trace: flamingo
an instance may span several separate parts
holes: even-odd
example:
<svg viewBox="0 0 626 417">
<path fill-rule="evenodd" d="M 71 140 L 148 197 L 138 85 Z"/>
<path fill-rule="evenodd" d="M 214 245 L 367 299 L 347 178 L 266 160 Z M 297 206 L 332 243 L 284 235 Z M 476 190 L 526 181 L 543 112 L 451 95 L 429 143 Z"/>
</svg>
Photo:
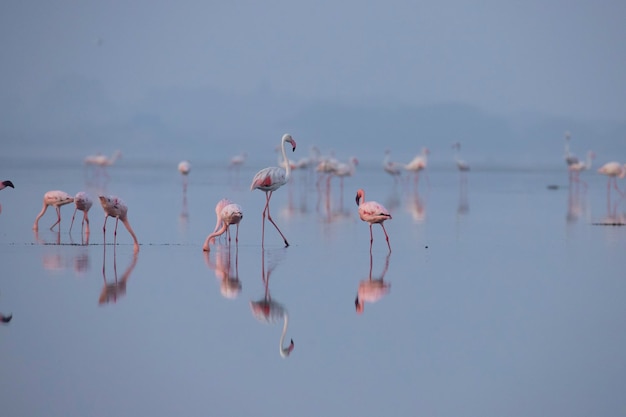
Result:
<svg viewBox="0 0 626 417">
<path fill-rule="evenodd" d="M 397 162 L 390 161 L 390 150 L 386 148 L 385 153 L 385 157 L 383 161 L 383 170 L 393 177 L 395 182 L 397 183 L 399 177 L 402 173 L 402 171 L 405 167 L 405 165 Z"/>
<path fill-rule="evenodd" d="M 424 147 L 421 153 L 414 157 L 409 163 L 405 165 L 405 170 L 413 173 L 414 177 L 414 184 L 417 185 L 419 178 L 419 172 L 426 169 L 427 165 L 428 156 L 430 152 L 428 148 Z"/>
<path fill-rule="evenodd" d="M 284 145 L 288 141 L 292 146 L 292 151 L 296 150 L 296 142 L 290 134 L 283 134 L 281 141 L 281 147 L 283 159 L 286 167 L 285 169 L 278 167 L 268 167 L 261 170 L 255 175 L 250 186 L 250 190 L 258 189 L 266 193 L 266 203 L 263 212 L 262 245 L 264 244 L 264 233 L 266 212 L 269 220 L 275 227 L 283 239 L 286 247 L 290 244 L 271 217 L 269 206 L 271 197 L 274 191 L 288 182 L 291 174 L 291 168 L 289 164 Z"/>
<path fill-rule="evenodd" d="M 370 251 L 372 247 L 373 241 L 372 225 L 377 223 L 380 224 L 385 235 L 389 250 L 391 252 L 389 237 L 384 226 L 384 221 L 392 218 L 392 217 L 388 210 L 381 204 L 375 201 L 365 201 L 365 194 L 363 189 L 358 189 L 356 196 L 356 203 L 358 207 L 359 216 L 361 220 L 369 223 L 370 233 Z"/>
<path fill-rule="evenodd" d="M 458 170 L 462 172 L 470 171 L 470 167 L 468 163 L 460 158 L 459 153 L 460 155 L 460 150 L 461 146 L 460 142 L 455 142 L 452 146 L 452 148 L 456 150 L 455 151 L 454 157 Z"/>
<path fill-rule="evenodd" d="M 589 170 L 592 165 L 592 161 L 595 157 L 595 153 L 592 151 L 588 151 L 586 155 L 586 161 L 577 161 L 569 165 L 568 169 L 570 172 L 570 174 L 573 174 L 572 178 L 575 182 L 582 183 L 586 187 L 588 186 L 584 181 L 580 180 L 580 174 L 582 171 Z"/>
<path fill-rule="evenodd" d="M 77 209 L 83 211 L 83 219 L 81 225 L 81 235 L 82 233 L 82 226 L 86 225 L 86 234 L 89 235 L 90 234 L 88 214 L 89 209 L 92 207 L 93 202 L 90 197 L 86 192 L 81 191 L 76 194 L 74 198 L 75 208 L 73 215 L 69 231 L 71 232 Z"/>
<path fill-rule="evenodd" d="M 106 167 L 113 165 L 118 159 L 122 157 L 121 151 L 117 150 L 113 154 L 110 158 L 105 155 L 101 153 L 94 155 L 90 155 L 84 158 L 84 165 L 91 165 L 99 169 L 99 172 L 102 172 L 107 177 Z"/>
<path fill-rule="evenodd" d="M 221 235 L 226 231 L 228 235 L 228 241 L 230 242 L 230 225 L 236 225 L 236 237 L 235 241 L 238 242 L 238 232 L 239 224 L 243 217 L 243 212 L 240 205 L 233 203 L 228 203 L 220 211 L 218 223 L 222 225 L 221 228 L 208 235 L 203 246 L 203 251 L 210 251 L 209 243 L 213 241 L 215 237 Z"/>
<path fill-rule="evenodd" d="M 238 168 L 244 164 L 247 158 L 247 154 L 248 153 L 244 152 L 243 153 L 233 156 L 230 160 L 230 165 L 229 163 L 230 168 Z"/>
<path fill-rule="evenodd" d="M 373 263 L 372 254 L 370 251 L 370 266 L 368 279 L 362 280 L 359 284 L 355 301 L 355 306 L 357 314 L 363 313 L 365 302 L 373 303 L 379 300 L 389 292 L 391 285 L 383 280 L 388 269 L 391 252 L 387 253 L 384 270 L 379 278 L 372 278 L 372 269 Z"/>
<path fill-rule="evenodd" d="M 612 183 L 614 188 L 616 189 L 621 196 L 625 196 L 625 193 L 621 191 L 617 185 L 616 177 L 622 179 L 626 176 L 626 165 L 623 165 L 617 162 L 608 162 L 598 169 L 598 173 L 608 176 L 607 189 L 608 195 L 610 195 L 611 185 Z"/>
<path fill-rule="evenodd" d="M 178 170 L 181 174 L 183 177 L 183 192 L 186 192 L 187 188 L 188 180 L 187 178 L 191 168 L 191 165 L 189 161 L 185 160 L 182 160 L 178 165 Z"/>
<path fill-rule="evenodd" d="M 54 191 L 49 191 L 44 194 L 43 203 L 43 207 L 41 211 L 36 218 L 33 226 L 33 230 L 38 231 L 38 223 L 39 219 L 43 216 L 49 206 L 54 206 L 56 210 L 57 214 L 57 220 L 50 228 L 51 231 L 58 223 L 60 228 L 61 217 L 60 212 L 60 207 L 73 202 L 74 198 L 66 192 L 58 190 L 52 190 Z"/>
<path fill-rule="evenodd" d="M 5 189 L 3 188 L 9 187 L 14 188 L 14 184 L 9 180 L 5 180 L 5 181 L 0 182 L 0 190 Z M 0 204 L 0 212 L 1 214 L 2 207 Z"/>
<path fill-rule="evenodd" d="M 112 217 L 116 218 L 116 223 L 114 233 L 114 246 L 116 243 L 116 238 L 118 222 L 121 220 L 132 237 L 134 241 L 134 250 L 135 252 L 139 251 L 139 244 L 136 236 L 128 220 L 127 215 L 128 207 L 118 196 L 104 196 L 100 195 L 99 199 L 105 213 L 105 219 L 103 227 L 104 243 L 106 246 L 106 224 L 108 217 Z"/>
<path fill-rule="evenodd" d="M 579 161 L 577 157 L 570 151 L 570 139 L 571 137 L 570 132 L 566 131 L 565 134 L 565 153 L 564 157 L 567 165 L 568 165 L 568 167 L 578 162 Z"/>
<path fill-rule="evenodd" d="M 265 293 L 263 298 L 257 301 L 250 301 L 250 305 L 253 314 L 256 319 L 267 324 L 272 324 L 283 318 L 283 327 L 279 343 L 279 352 L 282 358 L 288 357 L 295 347 L 293 339 L 291 339 L 289 345 L 285 347 L 284 342 L 288 326 L 288 314 L 283 305 L 271 299 L 271 296 L 269 290 L 269 279 L 271 274 L 272 268 L 269 269 L 266 277 L 265 272 L 264 261 L 265 255 L 263 250 L 262 259 L 262 271 L 265 288 Z"/>
</svg>

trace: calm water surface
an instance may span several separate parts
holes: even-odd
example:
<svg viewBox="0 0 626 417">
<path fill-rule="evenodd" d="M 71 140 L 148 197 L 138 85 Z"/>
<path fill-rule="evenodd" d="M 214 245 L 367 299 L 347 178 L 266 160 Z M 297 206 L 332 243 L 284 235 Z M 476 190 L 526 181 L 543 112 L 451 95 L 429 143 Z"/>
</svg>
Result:
<svg viewBox="0 0 626 417">
<path fill-rule="evenodd" d="M 420 182 L 418 192 L 411 185 L 397 184 L 377 165 L 359 167 L 355 175 L 345 180 L 343 194 L 336 179 L 328 195 L 317 190 L 313 179 L 295 171 L 292 183 L 273 193 L 272 215 L 292 245 L 285 249 L 277 232 L 267 223 L 264 251 L 260 245 L 264 193 L 247 189 L 253 174 L 267 163 L 230 172 L 218 165 L 193 166 L 185 195 L 176 164 L 135 164 L 127 159 L 111 169 L 109 180 L 87 176 L 78 162 L 42 161 L 5 163 L 2 175 L 17 187 L 1 191 L 0 238 L 0 313 L 13 315 L 12 322 L 0 326 L 0 408 L 2 416 L 247 416 L 382 416 L 602 416 L 626 414 L 626 336 L 624 332 L 626 227 L 598 225 L 623 221 L 626 203 L 613 196 L 607 203 L 606 178 L 592 172 L 584 173 L 589 189 L 569 187 L 565 171 L 482 170 L 470 172 L 465 186 L 455 170 L 433 169 Z M 91 230 L 88 245 L 80 235 L 80 212 L 69 235 L 73 206 L 62 207 L 61 232 L 47 230 L 56 218 L 51 208 L 41 220 L 38 236 L 31 229 L 45 192 L 54 189 L 119 195 L 129 205 L 129 218 L 142 246 L 134 255 L 131 237 L 120 223 L 116 246 L 111 245 L 115 221 L 108 220 L 106 246 L 102 230 L 104 214 L 97 202 L 90 212 Z M 215 203 L 226 196 L 244 208 L 238 243 L 219 240 L 208 255 L 202 252 L 202 243 L 215 224 Z M 366 198 L 386 205 L 394 217 L 386 223 L 393 250 L 389 253 L 380 226 L 375 226 L 371 252 L 368 225 L 357 218 L 356 189 L 365 188 Z M 359 288 L 378 285 L 389 290 L 377 300 L 365 301 L 360 315 L 354 307 Z M 252 306 L 271 302 L 284 308 L 272 323 L 257 319 Z M 293 338 L 295 348 L 287 359 L 280 356 L 282 330 L 286 347 Z"/>
</svg>

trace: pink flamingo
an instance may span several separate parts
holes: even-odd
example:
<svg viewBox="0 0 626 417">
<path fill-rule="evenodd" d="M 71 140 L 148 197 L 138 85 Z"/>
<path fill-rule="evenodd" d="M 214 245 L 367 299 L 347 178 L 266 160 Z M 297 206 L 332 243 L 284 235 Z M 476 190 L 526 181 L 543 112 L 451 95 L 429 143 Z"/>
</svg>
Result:
<svg viewBox="0 0 626 417">
<path fill-rule="evenodd" d="M 178 170 L 181 174 L 183 177 L 183 192 L 186 192 L 188 183 L 188 176 L 190 172 L 191 166 L 190 162 L 186 160 L 182 160 L 178 165 Z"/>
<path fill-rule="evenodd" d="M 358 189 L 356 196 L 356 203 L 358 206 L 358 210 L 360 219 L 369 223 L 370 233 L 370 251 L 372 247 L 373 241 L 372 225 L 377 223 L 380 224 L 385 235 L 389 250 L 391 253 L 389 238 L 384 225 L 384 221 L 393 218 L 389 212 L 383 205 L 375 201 L 365 201 L 365 194 L 363 189 Z"/>
<path fill-rule="evenodd" d="M 368 279 L 362 280 L 359 284 L 355 301 L 356 312 L 359 314 L 363 313 L 365 302 L 373 303 L 376 302 L 388 293 L 391 285 L 383 280 L 388 269 L 391 252 L 387 253 L 384 270 L 379 278 L 372 278 L 372 269 L 373 263 L 372 254 L 370 251 L 370 266 Z"/>
<path fill-rule="evenodd" d="M 110 158 L 103 154 L 99 153 L 95 155 L 90 155 L 84 158 L 84 165 L 91 165 L 95 167 L 107 177 L 106 167 L 113 165 L 118 159 L 122 157 L 121 151 L 117 150 Z"/>
<path fill-rule="evenodd" d="M 135 252 L 139 251 L 139 244 L 136 236 L 128 220 L 127 215 L 128 207 L 118 196 L 99 196 L 99 199 L 105 213 L 105 219 L 103 227 L 104 241 L 104 245 L 106 245 L 106 224 L 108 217 L 112 217 L 116 218 L 116 223 L 114 233 L 114 246 L 116 243 L 116 239 L 118 222 L 121 220 L 132 237 L 134 241 L 134 250 Z"/>
<path fill-rule="evenodd" d="M 74 196 L 75 209 L 73 214 L 71 223 L 69 231 L 71 233 L 72 228 L 76 213 L 77 209 L 83 211 L 83 219 L 81 225 L 81 235 L 82 233 L 82 228 L 86 223 L 86 234 L 89 235 L 90 233 L 88 214 L 89 209 L 91 208 L 93 203 L 89 195 L 85 192 L 79 192 Z"/>
<path fill-rule="evenodd" d="M 274 226 L 284 240 L 285 246 L 289 246 L 289 243 L 272 218 L 270 213 L 269 206 L 271 197 L 274 191 L 288 182 L 291 174 L 291 169 L 284 146 L 287 141 L 292 145 L 292 151 L 296 150 L 296 143 L 290 134 L 283 134 L 281 141 L 281 146 L 282 154 L 285 165 L 285 169 L 278 167 L 268 167 L 261 170 L 254 176 L 251 185 L 250 190 L 258 189 L 266 193 L 266 203 L 263 212 L 262 245 L 264 244 L 264 233 L 266 212 L 269 220 Z"/>
<path fill-rule="evenodd" d="M 610 195 L 611 183 L 615 189 L 622 197 L 625 196 L 625 193 L 621 191 L 617 185 L 616 177 L 622 179 L 626 176 L 626 165 L 623 165 L 617 162 L 608 162 L 598 169 L 598 173 L 608 176 L 607 189 L 608 196 Z"/>
<path fill-rule="evenodd" d="M 406 170 L 413 173 L 414 177 L 414 183 L 416 187 L 417 185 L 420 171 L 425 170 L 427 166 L 428 156 L 430 152 L 428 148 L 424 147 L 421 153 L 414 157 L 409 163 L 404 166 Z"/>
<path fill-rule="evenodd" d="M 573 181 L 578 183 L 582 183 L 585 188 L 587 187 L 586 182 L 580 179 L 580 173 L 590 169 L 592 165 L 592 162 L 595 157 L 595 153 L 592 151 L 588 151 L 586 157 L 586 161 L 581 161 L 577 160 L 569 165 L 568 168 L 571 177 Z"/>
<path fill-rule="evenodd" d="M 51 231 L 58 223 L 60 228 L 61 217 L 60 212 L 60 207 L 73 202 L 74 198 L 67 193 L 63 191 L 57 190 L 52 190 L 54 191 L 49 191 L 44 194 L 43 203 L 43 207 L 41 211 L 36 218 L 33 226 L 33 230 L 38 231 L 38 223 L 39 219 L 43 216 L 49 206 L 54 206 L 56 210 L 57 214 L 57 220 L 50 228 Z"/>
<path fill-rule="evenodd" d="M 227 232 L 229 243 L 231 239 L 230 234 L 230 225 L 236 225 L 236 237 L 235 241 L 238 242 L 238 234 L 239 224 L 243 217 L 242 209 L 240 205 L 233 203 L 225 205 L 220 211 L 218 224 L 222 223 L 220 228 L 207 236 L 203 246 L 203 251 L 210 251 L 209 243 L 214 241 L 214 238 L 221 235 L 225 232 Z M 219 206 L 221 202 L 217 204 Z"/>
</svg>

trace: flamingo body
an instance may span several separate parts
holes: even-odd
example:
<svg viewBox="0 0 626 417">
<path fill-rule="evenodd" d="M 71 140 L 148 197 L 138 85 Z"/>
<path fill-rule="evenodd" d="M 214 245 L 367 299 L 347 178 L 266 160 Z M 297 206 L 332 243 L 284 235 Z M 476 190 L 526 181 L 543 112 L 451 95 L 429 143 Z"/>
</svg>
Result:
<svg viewBox="0 0 626 417">
<path fill-rule="evenodd" d="M 291 168 L 285 150 L 285 143 L 290 143 L 294 152 L 296 148 L 296 142 L 290 134 L 284 134 L 281 139 L 281 149 L 285 168 L 275 167 L 268 167 L 261 170 L 255 174 L 251 183 L 250 190 L 258 189 L 266 193 L 266 202 L 263 213 L 263 221 L 262 244 L 264 243 L 264 229 L 266 212 L 268 219 L 275 227 L 283 239 L 286 246 L 289 246 L 289 243 L 271 217 L 269 207 L 269 203 L 273 192 L 288 182 L 291 172 Z"/>
<path fill-rule="evenodd" d="M 105 213 L 105 219 L 103 227 L 104 243 L 106 246 L 106 223 L 109 217 L 116 218 L 116 224 L 114 232 L 114 244 L 116 244 L 116 238 L 118 222 L 121 221 L 133 238 L 135 252 L 139 251 L 139 244 L 136 236 L 127 218 L 128 207 L 118 196 L 101 196 L 99 198 L 101 205 Z"/>
<path fill-rule="evenodd" d="M 88 212 L 92 206 L 93 202 L 90 197 L 86 192 L 81 191 L 76 194 L 74 198 L 75 209 L 73 214 L 71 223 L 70 228 L 70 234 L 72 228 L 76 213 L 77 209 L 83 212 L 83 216 L 82 225 L 86 225 L 86 233 L 88 234 L 90 233 L 89 226 Z"/>
<path fill-rule="evenodd" d="M 616 178 L 623 179 L 626 175 L 626 163 L 624 166 L 618 162 L 613 161 L 605 164 L 598 169 L 598 173 L 608 176 L 607 188 L 607 192 L 610 192 L 611 184 L 613 187 L 620 195 L 624 196 L 626 194 L 622 191 L 621 191 L 617 185 Z"/>
<path fill-rule="evenodd" d="M 66 192 L 58 190 L 53 190 L 45 193 L 43 200 L 43 206 L 41 211 L 36 218 L 33 226 L 33 230 L 38 230 L 38 223 L 39 219 L 43 216 L 49 206 L 55 207 L 57 214 L 57 221 L 50 227 L 51 231 L 58 223 L 60 225 L 61 218 L 60 211 L 60 207 L 73 202 L 74 198 Z"/>
<path fill-rule="evenodd" d="M 187 175 L 190 173 L 191 165 L 189 161 L 185 160 L 182 160 L 178 165 L 178 170 L 181 174 L 186 176 Z"/>
<path fill-rule="evenodd" d="M 388 210 L 381 204 L 375 201 L 365 201 L 365 194 L 363 190 L 359 189 L 356 196 L 356 201 L 358 208 L 359 216 L 361 220 L 369 223 L 370 231 L 370 249 L 373 242 L 372 224 L 380 224 L 384 232 L 389 249 L 390 252 L 391 250 L 389 238 L 383 223 L 387 220 L 392 218 L 392 217 Z"/>
<path fill-rule="evenodd" d="M 228 231 L 228 239 L 230 242 L 230 234 L 229 229 L 231 225 L 236 225 L 237 229 L 235 242 L 238 242 L 238 232 L 239 224 L 244 215 L 240 205 L 233 203 L 228 203 L 220 210 L 220 222 L 222 227 L 212 233 L 207 237 L 203 246 L 203 251 L 209 251 L 210 249 L 209 243 L 216 237 Z"/>
</svg>

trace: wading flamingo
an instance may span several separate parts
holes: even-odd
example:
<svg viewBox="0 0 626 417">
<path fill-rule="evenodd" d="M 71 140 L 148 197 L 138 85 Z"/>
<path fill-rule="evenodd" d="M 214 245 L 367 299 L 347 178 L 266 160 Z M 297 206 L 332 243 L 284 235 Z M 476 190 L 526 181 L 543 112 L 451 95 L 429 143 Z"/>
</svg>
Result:
<svg viewBox="0 0 626 417">
<path fill-rule="evenodd" d="M 3 188 L 9 187 L 14 188 L 14 184 L 9 180 L 5 180 L 5 181 L 0 182 L 0 190 L 5 189 Z M 0 204 L 0 214 L 2 210 L 2 207 Z"/>
<path fill-rule="evenodd" d="M 617 178 L 623 179 L 626 175 L 626 165 L 623 165 L 617 162 L 608 162 L 598 169 L 598 173 L 608 176 L 607 189 L 607 197 L 610 196 L 611 188 L 611 183 L 614 189 L 623 197 L 625 196 L 625 193 L 621 191 L 617 185 Z"/>
<path fill-rule="evenodd" d="M 296 142 L 290 134 L 283 134 L 281 141 L 281 147 L 283 159 L 286 167 L 285 169 L 278 167 L 268 167 L 261 170 L 255 175 L 250 186 L 250 190 L 258 189 L 265 192 L 266 196 L 266 202 L 263 212 L 262 245 L 264 245 L 264 235 L 265 221 L 266 213 L 268 219 L 274 226 L 284 240 L 285 246 L 289 246 L 289 243 L 272 218 L 270 213 L 269 204 L 273 192 L 288 182 L 291 174 L 291 168 L 289 164 L 285 149 L 285 143 L 288 142 L 292 145 L 292 151 L 296 150 Z"/>
<path fill-rule="evenodd" d="M 467 162 L 460 158 L 460 150 L 461 146 L 460 142 L 455 142 L 451 147 L 455 150 L 454 155 L 454 159 L 457 167 L 460 172 L 465 172 L 470 170 L 470 166 Z"/>
<path fill-rule="evenodd" d="M 104 241 L 104 245 L 106 245 L 106 224 L 108 217 L 112 217 L 116 218 L 116 223 L 114 233 L 114 246 L 116 243 L 116 239 L 118 222 L 121 220 L 124 225 L 134 240 L 134 250 L 135 252 L 139 251 L 139 244 L 136 236 L 128 220 L 127 215 L 128 207 L 118 196 L 99 196 L 99 199 L 105 213 L 105 219 L 103 227 Z"/>
<path fill-rule="evenodd" d="M 89 209 L 92 207 L 93 202 L 90 197 L 86 192 L 81 191 L 76 194 L 74 198 L 75 208 L 72 219 L 69 231 L 71 233 L 72 228 L 76 213 L 77 209 L 83 211 L 83 219 L 81 225 L 81 235 L 82 233 L 82 228 L 86 225 L 86 234 L 89 235 L 90 233 L 88 214 Z"/>
<path fill-rule="evenodd" d="M 235 241 L 238 242 L 238 232 L 239 224 L 243 216 L 242 208 L 239 204 L 231 203 L 226 205 L 221 209 L 218 224 L 221 223 L 221 228 L 208 235 L 203 246 L 203 251 L 210 251 L 209 243 L 213 242 L 215 237 L 222 235 L 225 231 L 227 233 L 229 243 L 231 241 L 230 230 L 230 225 L 236 225 L 236 237 Z"/>
<path fill-rule="evenodd" d="M 99 153 L 95 155 L 90 155 L 84 158 L 84 164 L 87 166 L 92 165 L 97 169 L 96 173 L 102 172 L 107 178 L 108 176 L 106 171 L 106 167 L 113 165 L 116 161 L 122 157 L 121 151 L 117 150 L 113 154 L 110 158 L 103 154 Z"/>
<path fill-rule="evenodd" d="M 181 174 L 183 177 L 183 192 L 186 192 L 187 188 L 188 180 L 188 176 L 190 172 L 191 166 L 190 162 L 186 160 L 182 160 L 178 165 L 178 170 Z"/>
<path fill-rule="evenodd" d="M 578 161 L 569 165 L 568 169 L 571 173 L 573 182 L 582 183 L 585 188 L 587 187 L 586 182 L 580 179 L 580 173 L 584 171 L 589 170 L 592 166 L 592 162 L 595 157 L 595 153 L 592 151 L 588 151 L 586 155 L 586 161 Z"/>
<path fill-rule="evenodd" d="M 424 147 L 421 153 L 414 157 L 409 163 L 405 165 L 405 170 L 409 171 L 409 175 L 411 175 L 411 172 L 414 177 L 414 185 L 417 186 L 419 179 L 419 173 L 427 168 L 428 156 L 430 152 L 428 148 Z"/>
<path fill-rule="evenodd" d="M 395 182 L 398 183 L 398 178 L 402 173 L 405 167 L 405 165 L 401 163 L 390 161 L 390 150 L 386 148 L 385 152 L 385 156 L 383 162 L 383 170 L 393 177 Z"/>
<path fill-rule="evenodd" d="M 60 227 L 61 218 L 60 211 L 60 207 L 73 202 L 74 198 L 66 192 L 58 190 L 52 190 L 54 191 L 49 191 L 44 194 L 43 203 L 43 207 L 41 211 L 36 218 L 33 226 L 33 230 L 37 231 L 39 219 L 43 216 L 49 206 L 54 206 L 56 210 L 57 214 L 57 220 L 50 228 L 51 231 L 58 223 L 60 231 Z"/>
<path fill-rule="evenodd" d="M 392 217 L 388 210 L 381 204 L 375 201 L 365 201 L 365 194 L 363 189 L 358 189 L 356 196 L 356 203 L 358 207 L 359 216 L 361 220 L 369 223 L 370 233 L 370 251 L 372 247 L 373 241 L 372 225 L 377 223 L 380 224 L 385 235 L 389 250 L 391 253 L 391 249 L 388 235 L 384 226 L 384 221 L 392 218 Z"/>
</svg>

